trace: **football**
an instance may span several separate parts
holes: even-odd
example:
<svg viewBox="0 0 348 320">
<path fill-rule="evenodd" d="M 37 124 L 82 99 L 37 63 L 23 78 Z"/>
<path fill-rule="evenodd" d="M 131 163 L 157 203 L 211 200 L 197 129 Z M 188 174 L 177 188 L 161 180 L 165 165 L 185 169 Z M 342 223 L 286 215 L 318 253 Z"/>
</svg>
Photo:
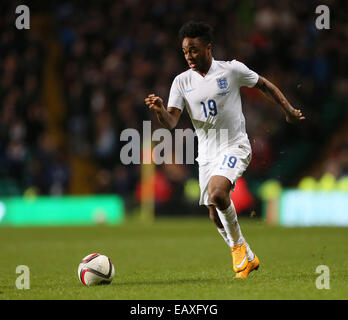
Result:
<svg viewBox="0 0 348 320">
<path fill-rule="evenodd" d="M 83 285 L 88 286 L 107 284 L 111 283 L 114 277 L 115 270 L 112 261 L 106 256 L 102 254 L 98 253 L 90 254 L 83 258 L 78 267 L 78 275 L 79 279 Z"/>
</svg>

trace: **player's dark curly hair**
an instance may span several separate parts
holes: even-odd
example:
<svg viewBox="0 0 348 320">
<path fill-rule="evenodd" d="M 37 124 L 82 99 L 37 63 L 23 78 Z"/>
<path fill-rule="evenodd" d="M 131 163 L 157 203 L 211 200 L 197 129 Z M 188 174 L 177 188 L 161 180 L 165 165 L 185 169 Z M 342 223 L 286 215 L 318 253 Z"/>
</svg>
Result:
<svg viewBox="0 0 348 320">
<path fill-rule="evenodd" d="M 182 42 L 183 39 L 187 37 L 192 38 L 199 38 L 206 44 L 211 43 L 213 40 L 213 30 L 211 26 L 201 21 L 189 21 L 182 26 L 179 31 L 179 40 Z"/>
</svg>

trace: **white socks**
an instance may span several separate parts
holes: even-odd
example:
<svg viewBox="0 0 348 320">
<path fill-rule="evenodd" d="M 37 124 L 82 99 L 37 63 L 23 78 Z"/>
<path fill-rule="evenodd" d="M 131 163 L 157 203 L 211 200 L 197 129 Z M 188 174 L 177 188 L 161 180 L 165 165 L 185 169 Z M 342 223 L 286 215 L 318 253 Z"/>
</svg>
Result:
<svg viewBox="0 0 348 320">
<path fill-rule="evenodd" d="M 231 247 L 230 241 L 229 240 L 227 236 L 227 234 L 224 228 L 217 228 L 218 231 L 229 247 Z"/>
<path fill-rule="evenodd" d="M 230 206 L 224 210 L 220 210 L 216 208 L 221 222 L 225 228 L 216 228 L 229 247 L 231 247 L 237 244 L 241 244 L 246 243 L 246 254 L 249 262 L 254 259 L 254 254 L 251 250 L 250 247 L 243 237 L 238 221 L 236 211 L 232 201 L 231 200 Z"/>
<path fill-rule="evenodd" d="M 242 244 L 243 242 L 242 234 L 240 228 L 237 217 L 236 211 L 232 201 L 231 200 L 229 207 L 228 207 L 224 210 L 218 210 L 220 209 L 216 208 L 221 222 L 224 227 L 225 231 L 226 231 L 227 237 L 231 245 Z"/>
</svg>

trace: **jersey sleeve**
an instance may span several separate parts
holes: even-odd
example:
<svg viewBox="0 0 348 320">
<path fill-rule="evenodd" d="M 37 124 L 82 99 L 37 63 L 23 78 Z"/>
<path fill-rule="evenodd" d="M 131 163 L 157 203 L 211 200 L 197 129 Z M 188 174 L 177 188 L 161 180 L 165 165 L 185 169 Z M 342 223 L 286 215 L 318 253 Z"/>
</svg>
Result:
<svg viewBox="0 0 348 320">
<path fill-rule="evenodd" d="M 240 87 L 245 86 L 250 87 L 254 87 L 259 79 L 259 75 L 255 72 L 250 69 L 244 64 L 236 60 L 233 60 L 232 62 L 234 66 L 234 70 L 236 74 L 237 79 L 240 86 Z"/>
<path fill-rule="evenodd" d="M 181 92 L 179 85 L 179 81 L 178 77 L 176 77 L 173 82 L 171 86 L 171 87 L 168 100 L 168 107 L 174 107 L 179 109 L 182 111 L 183 111 L 185 107 L 185 103 L 184 98 Z"/>
</svg>

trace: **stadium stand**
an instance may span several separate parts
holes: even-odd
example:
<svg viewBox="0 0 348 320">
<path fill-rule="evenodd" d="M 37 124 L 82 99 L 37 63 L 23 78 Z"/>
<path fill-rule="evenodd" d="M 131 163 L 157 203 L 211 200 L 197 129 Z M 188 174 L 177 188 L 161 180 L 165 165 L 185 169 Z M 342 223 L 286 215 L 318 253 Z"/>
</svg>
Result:
<svg viewBox="0 0 348 320">
<path fill-rule="evenodd" d="M 347 136 L 336 133 L 346 125 L 348 87 L 346 58 L 348 53 L 346 44 L 348 22 L 344 18 L 344 8 L 336 8 L 337 3 L 331 3 L 331 9 L 338 13 L 335 17 L 336 32 L 319 31 L 314 27 L 315 13 L 311 2 L 263 1 L 220 1 L 148 0 L 144 6 L 137 0 L 120 1 L 52 1 L 39 16 L 45 16 L 46 22 L 38 27 L 48 26 L 54 41 L 49 43 L 45 35 L 38 36 L 32 31 L 17 31 L 13 26 L 14 5 L 7 1 L 0 16 L 1 24 L 0 38 L 1 68 L 0 96 L 1 104 L 0 191 L 2 195 L 21 194 L 32 187 L 40 194 L 93 193 L 117 193 L 133 199 L 139 183 L 139 165 L 122 166 L 119 156 L 122 145 L 119 136 L 123 129 L 134 128 L 141 132 L 143 120 L 153 120 L 152 129 L 159 127 L 152 113 L 146 109 L 143 100 L 148 93 L 153 92 L 167 99 L 171 82 L 176 75 L 187 68 L 178 42 L 177 31 L 185 21 L 195 18 L 206 21 L 215 27 L 214 58 L 226 60 L 238 59 L 279 86 L 293 105 L 301 107 L 308 120 L 300 127 L 287 124 L 280 110 L 258 94 L 255 89 L 242 88 L 243 105 L 249 137 L 253 148 L 253 159 L 245 176 L 251 191 L 255 194 L 262 181 L 272 178 L 278 179 L 284 186 L 295 186 L 304 174 L 321 175 L 327 168 L 323 165 L 313 172 L 317 160 L 323 163 L 337 156 L 332 150 L 339 150 L 342 159 L 336 162 L 340 168 L 334 170 L 337 177 L 347 174 Z M 188 178 L 197 177 L 197 166 L 184 169 L 162 165 L 157 168 L 165 184 L 170 184 L 178 197 L 183 196 L 183 185 Z M 186 113 L 180 123 L 180 128 L 191 127 Z M 49 97 L 62 99 L 53 110 Z M 47 83 L 56 83 L 56 87 L 47 90 Z M 55 125 L 58 132 L 52 134 L 51 127 Z M 57 66 L 51 70 L 44 69 L 53 64 Z M 62 120 L 56 120 L 54 109 Z M 60 133 L 60 139 L 53 139 Z"/>
</svg>

